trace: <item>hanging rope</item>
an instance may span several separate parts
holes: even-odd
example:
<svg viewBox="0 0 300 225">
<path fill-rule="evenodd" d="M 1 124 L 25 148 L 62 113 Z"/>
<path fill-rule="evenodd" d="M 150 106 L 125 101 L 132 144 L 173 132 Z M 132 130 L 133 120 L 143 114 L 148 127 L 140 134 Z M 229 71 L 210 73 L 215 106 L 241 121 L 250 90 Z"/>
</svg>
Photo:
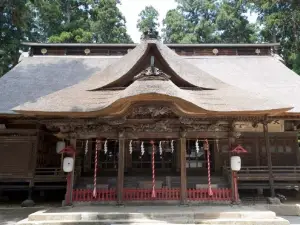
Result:
<svg viewBox="0 0 300 225">
<path fill-rule="evenodd" d="M 152 144 L 152 198 L 156 198 L 155 185 L 155 145 L 154 141 L 149 142 Z"/>
<path fill-rule="evenodd" d="M 93 197 L 96 198 L 97 194 L 97 176 L 98 160 L 98 152 L 100 149 L 101 142 L 100 140 L 96 140 L 95 155 L 95 161 L 94 165 L 95 163 L 94 174 L 94 182 Z"/>
<path fill-rule="evenodd" d="M 207 152 L 207 159 L 208 175 L 208 192 L 209 196 L 212 196 L 213 194 L 211 187 L 211 175 L 210 171 L 211 173 L 210 168 L 210 154 L 208 141 L 206 138 L 204 145 L 204 150 L 208 151 Z"/>
<path fill-rule="evenodd" d="M 86 140 L 85 147 L 85 155 L 87 155 L 88 151 L 88 140 Z"/>
</svg>

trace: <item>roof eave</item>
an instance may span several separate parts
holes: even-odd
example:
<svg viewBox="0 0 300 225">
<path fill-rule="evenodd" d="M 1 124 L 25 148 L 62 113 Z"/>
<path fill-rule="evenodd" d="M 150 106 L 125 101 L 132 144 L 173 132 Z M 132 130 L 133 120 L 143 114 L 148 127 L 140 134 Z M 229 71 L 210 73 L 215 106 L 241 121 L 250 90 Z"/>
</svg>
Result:
<svg viewBox="0 0 300 225">
<path fill-rule="evenodd" d="M 99 43 L 45 43 L 25 42 L 20 43 L 25 46 L 34 47 L 52 46 L 53 47 L 87 47 L 91 46 L 106 47 L 135 47 L 139 44 L 135 43 L 133 44 L 121 44 L 107 43 L 103 44 Z M 203 44 L 166 44 L 166 46 L 171 47 L 275 47 L 280 46 L 280 43 L 262 43 L 248 44 L 222 43 L 207 43 Z"/>
</svg>

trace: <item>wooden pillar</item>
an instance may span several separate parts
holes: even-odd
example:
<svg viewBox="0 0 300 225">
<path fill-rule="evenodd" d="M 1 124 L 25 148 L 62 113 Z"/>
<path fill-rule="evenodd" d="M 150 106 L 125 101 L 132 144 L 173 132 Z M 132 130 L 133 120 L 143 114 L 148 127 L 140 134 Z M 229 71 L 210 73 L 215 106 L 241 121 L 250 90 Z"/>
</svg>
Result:
<svg viewBox="0 0 300 225">
<path fill-rule="evenodd" d="M 269 173 L 269 182 L 271 194 L 271 197 L 275 197 L 274 180 L 272 168 L 272 160 L 270 148 L 269 134 L 268 131 L 268 122 L 265 120 L 263 123 L 263 127 L 265 143 L 267 156 L 268 169 Z"/>
<path fill-rule="evenodd" d="M 119 134 L 119 144 L 118 165 L 118 169 L 117 188 L 117 203 L 118 205 L 122 205 L 123 203 L 123 196 L 124 178 L 124 167 L 125 149 L 125 142 L 124 131 L 121 131 Z"/>
<path fill-rule="evenodd" d="M 31 176 L 31 180 L 29 181 L 28 194 L 27 199 L 21 203 L 21 206 L 24 207 L 31 207 L 35 205 L 35 203 L 32 198 L 32 192 L 33 194 L 35 176 L 36 172 L 37 162 L 37 155 L 39 150 L 41 134 L 40 129 L 40 125 L 37 125 L 36 132 L 36 140 L 35 145 L 33 150 L 32 148 L 32 153 L 30 167 L 31 172 L 29 175 Z"/>
<path fill-rule="evenodd" d="M 183 205 L 187 204 L 187 184 L 186 165 L 186 131 L 182 131 L 180 135 L 180 203 Z"/>
<path fill-rule="evenodd" d="M 73 170 L 70 175 L 70 189 L 68 195 L 69 193 L 70 204 L 72 204 L 73 190 L 74 186 L 75 172 L 76 165 L 75 164 L 76 158 L 76 154 L 75 152 L 73 156 L 74 163 Z M 70 140 L 70 144 L 74 149 L 76 153 L 76 146 L 77 139 L 74 138 Z"/>
<path fill-rule="evenodd" d="M 298 134 L 296 134 L 295 141 L 295 145 L 291 146 L 292 149 L 295 149 L 296 165 L 299 166 L 300 166 L 300 154 L 299 149 L 300 151 L 299 147 L 298 138 Z"/>
</svg>

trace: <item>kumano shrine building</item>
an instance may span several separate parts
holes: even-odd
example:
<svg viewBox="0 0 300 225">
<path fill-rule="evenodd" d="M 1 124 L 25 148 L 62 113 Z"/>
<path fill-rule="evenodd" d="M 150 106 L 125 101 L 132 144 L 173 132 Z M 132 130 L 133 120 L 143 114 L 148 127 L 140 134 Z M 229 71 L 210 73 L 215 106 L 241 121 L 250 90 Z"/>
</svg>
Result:
<svg viewBox="0 0 300 225">
<path fill-rule="evenodd" d="M 29 198 L 32 191 L 66 189 L 66 204 L 80 202 L 115 202 L 119 204 L 135 201 L 174 201 L 183 204 L 202 201 L 238 201 L 238 191 L 243 189 L 268 190 L 274 197 L 276 189 L 298 189 L 300 182 L 300 158 L 297 135 L 300 123 L 300 77 L 288 68 L 277 54 L 279 44 L 163 44 L 149 36 L 139 44 L 58 44 L 22 43 L 30 47 L 29 56 L 20 58 L 20 63 L 0 79 L 0 190 L 29 190 Z M 242 168 L 237 174 L 237 185 L 230 169 L 230 158 L 233 154 L 241 157 Z M 68 156 L 75 158 L 74 171 L 67 173 L 62 170 L 63 158 Z"/>
</svg>

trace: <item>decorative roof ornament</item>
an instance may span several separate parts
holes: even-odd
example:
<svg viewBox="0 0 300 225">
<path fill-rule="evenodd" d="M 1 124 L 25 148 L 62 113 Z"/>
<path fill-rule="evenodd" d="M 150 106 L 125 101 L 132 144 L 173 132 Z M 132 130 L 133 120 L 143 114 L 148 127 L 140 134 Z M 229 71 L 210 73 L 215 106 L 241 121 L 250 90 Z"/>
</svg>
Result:
<svg viewBox="0 0 300 225">
<path fill-rule="evenodd" d="M 157 40 L 158 38 L 158 33 L 159 35 L 158 31 L 153 30 L 153 28 L 150 28 L 150 29 L 144 32 L 143 33 L 143 38 L 141 39 L 146 40 Z"/>
<path fill-rule="evenodd" d="M 134 77 L 134 80 L 169 80 L 171 76 L 170 76 L 166 74 L 162 71 L 155 67 L 154 60 L 155 60 L 154 56 L 151 56 L 150 66 L 144 70 Z"/>
</svg>

